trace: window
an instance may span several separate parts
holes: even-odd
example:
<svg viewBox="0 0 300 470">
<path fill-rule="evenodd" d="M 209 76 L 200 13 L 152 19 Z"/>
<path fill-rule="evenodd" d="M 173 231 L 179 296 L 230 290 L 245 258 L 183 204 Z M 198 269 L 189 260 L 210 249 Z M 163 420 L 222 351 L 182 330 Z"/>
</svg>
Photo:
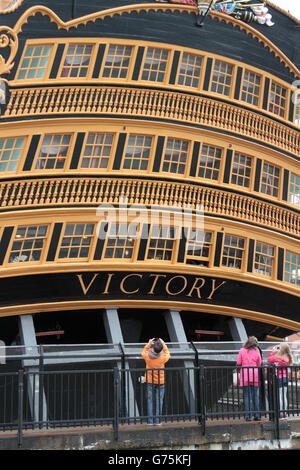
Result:
<svg viewBox="0 0 300 470">
<path fill-rule="evenodd" d="M 266 162 L 264 162 L 263 167 L 261 179 L 261 186 L 260 190 L 262 193 L 276 197 L 278 197 L 279 191 L 279 187 L 280 169 L 277 167 L 273 165 Z"/>
<path fill-rule="evenodd" d="M 250 187 L 250 182 L 252 162 L 252 158 L 248 156 L 235 152 L 233 159 L 231 171 L 231 184 L 233 184 L 248 188 Z"/>
<path fill-rule="evenodd" d="M 71 138 L 71 134 L 50 134 L 44 136 L 43 140 L 38 156 L 36 163 L 35 169 L 63 169 L 65 164 L 66 159 L 69 150 Z"/>
<path fill-rule="evenodd" d="M 131 259 L 132 258 L 136 242 L 137 235 L 138 225 L 137 223 L 128 224 L 120 223 L 110 225 L 110 230 L 109 234 L 107 238 L 106 246 L 104 252 L 103 258 Z"/>
<path fill-rule="evenodd" d="M 300 126 L 300 104 L 298 104 L 296 105 L 295 118 L 295 124 L 298 126 Z M 299 103 L 299 96 L 297 99 Z"/>
<path fill-rule="evenodd" d="M 267 276 L 271 277 L 273 268 L 274 254 L 275 250 L 273 246 L 268 245 L 262 242 L 257 241 L 256 244 L 255 251 L 254 272 Z"/>
<path fill-rule="evenodd" d="M 241 87 L 241 100 L 249 104 L 257 106 L 259 105 L 260 90 L 261 84 L 261 76 L 247 70 L 245 70 L 243 80 Z"/>
<path fill-rule="evenodd" d="M 286 251 L 285 255 L 284 276 L 284 281 L 296 285 L 300 286 L 300 255 Z"/>
<path fill-rule="evenodd" d="M 199 88 L 200 82 L 201 65 L 202 61 L 202 57 L 197 55 L 187 53 L 183 53 L 181 59 L 177 81 L 178 84 L 181 85 L 195 88 Z"/>
<path fill-rule="evenodd" d="M 167 141 L 163 159 L 162 167 L 162 171 L 172 173 L 180 174 L 184 174 L 185 170 L 188 153 L 189 147 L 189 141 L 173 138 L 168 138 Z"/>
<path fill-rule="evenodd" d="M 147 250 L 146 259 L 160 260 L 167 261 L 171 261 L 175 244 L 176 231 L 176 227 L 157 225 L 153 225 L 151 228 L 151 233 L 149 239 Z"/>
<path fill-rule="evenodd" d="M 238 269 L 242 269 L 242 263 L 245 244 L 245 239 L 232 235 L 225 235 L 223 248 L 222 261 L 222 267 L 228 267 Z"/>
<path fill-rule="evenodd" d="M 143 135 L 135 135 L 131 134 L 129 136 L 125 153 L 123 160 L 123 169 L 134 170 L 140 170 L 144 171 L 148 169 L 149 160 L 151 152 L 152 144 L 152 137 Z"/>
<path fill-rule="evenodd" d="M 91 56 L 93 48 L 93 44 L 69 44 L 68 48 L 64 58 L 63 67 L 60 74 L 61 78 L 83 78 L 87 76 L 91 59 Z"/>
<path fill-rule="evenodd" d="M 27 46 L 17 75 L 17 80 L 28 79 L 40 79 L 44 77 L 46 69 L 48 64 L 51 51 L 52 47 L 51 45 L 39 45 L 35 46 Z"/>
<path fill-rule="evenodd" d="M 269 111 L 281 117 L 285 117 L 285 113 L 287 97 L 287 89 L 272 81 L 271 88 L 269 102 Z"/>
<path fill-rule="evenodd" d="M 211 91 L 227 96 L 230 96 L 231 87 L 233 70 L 233 66 L 224 62 L 216 60 L 214 66 L 211 82 Z"/>
<path fill-rule="evenodd" d="M 196 264 L 200 266 L 204 266 L 209 267 L 209 262 L 210 257 L 212 242 L 212 232 L 203 232 L 203 230 L 190 230 L 186 243 L 186 264 Z"/>
<path fill-rule="evenodd" d="M 126 79 L 128 74 L 129 67 L 133 49 L 133 46 L 114 45 L 109 45 L 102 73 L 102 77 L 107 78 L 121 78 Z"/>
<path fill-rule="evenodd" d="M 141 79 L 143 80 L 159 82 L 164 82 L 168 62 L 169 54 L 168 50 L 149 47 L 147 50 L 146 56 L 143 67 Z"/>
<path fill-rule="evenodd" d="M 25 138 L 23 137 L 11 137 L 7 138 L 0 138 L 0 173 L 5 172 L 15 172 L 17 169 L 19 160 L 24 146 Z"/>
<path fill-rule="evenodd" d="M 34 225 L 30 226 L 22 226 L 17 228 L 10 252 L 9 257 L 8 263 L 36 262 L 40 261 L 42 253 L 44 247 L 48 229 L 47 225 Z"/>
<path fill-rule="evenodd" d="M 81 160 L 80 166 L 81 168 L 98 169 L 106 169 L 108 166 L 112 151 L 112 148 L 114 140 L 114 134 L 108 133 L 89 133 L 87 138 L 86 143 Z"/>
<path fill-rule="evenodd" d="M 222 149 L 209 145 L 203 144 L 202 146 L 199 164 L 198 169 L 198 177 L 205 178 L 217 181 L 219 179 L 220 165 L 221 165 Z"/>
<path fill-rule="evenodd" d="M 76 259 L 83 260 L 88 258 L 90 248 L 94 235 L 94 230 L 95 224 L 91 223 L 73 223 L 69 224 L 66 224 L 65 230 L 60 246 L 58 257 L 60 259 L 69 259 L 71 260 Z"/>
<path fill-rule="evenodd" d="M 291 173 L 290 179 L 289 192 L 289 202 L 298 206 L 300 206 L 300 176 Z"/>
</svg>

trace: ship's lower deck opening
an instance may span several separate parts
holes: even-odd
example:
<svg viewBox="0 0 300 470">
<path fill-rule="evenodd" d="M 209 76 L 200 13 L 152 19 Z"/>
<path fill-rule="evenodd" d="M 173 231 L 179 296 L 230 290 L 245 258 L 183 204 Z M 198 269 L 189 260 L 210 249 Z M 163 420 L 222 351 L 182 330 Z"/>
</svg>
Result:
<svg viewBox="0 0 300 470">
<path fill-rule="evenodd" d="M 43 312 L 33 315 L 33 320 L 37 344 L 103 344 L 110 343 L 104 320 L 103 309 L 87 309 L 83 310 L 48 312 Z M 146 343 L 150 338 L 161 337 L 167 342 L 171 342 L 165 316 L 166 310 L 153 309 L 135 309 L 117 309 L 124 343 Z M 182 311 L 180 314 L 187 341 L 207 342 L 214 341 L 233 341 L 229 322 L 231 317 L 200 312 Z M 1 334 L 0 338 L 7 346 L 22 344 L 20 334 L 18 316 L 0 318 L 0 328 Z M 255 335 L 262 341 L 274 328 L 274 326 L 243 319 L 243 322 L 248 335 Z"/>
</svg>

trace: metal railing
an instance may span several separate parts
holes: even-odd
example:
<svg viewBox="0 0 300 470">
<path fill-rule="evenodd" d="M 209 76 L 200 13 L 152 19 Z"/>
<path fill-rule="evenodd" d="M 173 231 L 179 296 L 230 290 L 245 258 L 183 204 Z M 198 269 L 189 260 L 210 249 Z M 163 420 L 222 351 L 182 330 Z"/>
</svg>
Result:
<svg viewBox="0 0 300 470">
<path fill-rule="evenodd" d="M 254 419 L 272 422 L 276 439 L 280 438 L 280 419 L 300 416 L 300 366 L 292 366 L 285 368 L 288 383 L 283 387 L 280 368 L 273 365 L 255 368 L 258 372 L 259 380 L 257 409 L 247 400 L 253 391 L 252 387 L 235 380 L 236 376 L 244 369 L 250 378 L 254 368 L 237 368 L 234 366 L 209 366 L 201 365 L 197 367 L 166 367 L 164 397 L 157 396 L 162 406 L 157 408 L 154 402 L 153 412 L 149 413 L 149 393 L 154 392 L 153 385 L 145 383 L 141 378 L 145 376 L 146 369 L 126 368 L 83 370 L 44 370 L 43 367 L 22 369 L 17 372 L 0 374 L 0 427 L 2 431 L 17 430 L 18 445 L 22 446 L 24 430 L 47 429 L 58 427 L 91 426 L 108 426 L 113 428 L 115 439 L 118 439 L 120 426 L 124 425 L 147 424 L 150 419 L 165 424 L 181 422 L 198 423 L 204 435 L 207 423 L 216 420 L 234 421 L 245 420 L 248 415 Z"/>
</svg>

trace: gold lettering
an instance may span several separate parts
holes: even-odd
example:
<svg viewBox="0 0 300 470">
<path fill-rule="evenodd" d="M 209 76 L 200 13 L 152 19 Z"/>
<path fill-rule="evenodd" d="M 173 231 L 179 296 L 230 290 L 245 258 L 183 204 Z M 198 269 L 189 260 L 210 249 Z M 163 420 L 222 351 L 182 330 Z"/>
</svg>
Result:
<svg viewBox="0 0 300 470">
<path fill-rule="evenodd" d="M 193 291 L 193 290 L 197 290 L 198 298 L 202 299 L 201 298 L 200 289 L 202 288 L 205 283 L 205 279 L 201 278 L 196 278 L 192 287 L 192 288 L 187 296 L 191 296 Z M 202 282 L 201 286 L 198 286 L 197 288 L 197 284 L 198 280 L 201 280 Z"/>
<path fill-rule="evenodd" d="M 120 287 L 121 291 L 125 293 L 126 294 L 133 294 L 138 292 L 139 290 L 139 288 L 138 288 L 134 291 L 126 291 L 124 287 L 124 283 L 128 277 L 136 276 L 140 278 L 142 278 L 142 274 L 138 274 L 132 273 L 134 274 L 130 274 L 126 276 L 125 277 L 122 281 L 121 280 Z"/>
<path fill-rule="evenodd" d="M 153 277 L 155 277 L 151 290 L 147 293 L 149 294 L 153 294 L 154 288 L 155 290 L 156 284 L 157 282 L 159 277 L 166 277 L 166 275 L 156 274 L 157 275 L 153 274 L 149 274 L 151 275 L 149 277 L 155 276 Z"/>
<path fill-rule="evenodd" d="M 218 289 L 227 282 L 225 281 L 224 281 L 221 283 L 216 287 L 215 286 L 216 281 L 214 278 L 212 281 L 212 289 L 210 294 L 207 298 L 207 299 L 211 299 L 213 295 L 216 291 Z"/>
<path fill-rule="evenodd" d="M 187 279 L 183 276 L 174 276 L 167 282 L 166 287 L 166 292 L 170 295 L 178 295 L 186 288 L 187 284 Z M 184 279 L 185 282 L 183 287 L 180 291 L 176 292 L 173 293 L 169 291 L 169 285 L 175 278 L 179 278 Z"/>
<path fill-rule="evenodd" d="M 78 275 L 77 276 L 80 282 L 81 287 L 83 292 L 85 296 L 86 295 L 91 286 L 94 282 L 96 278 L 99 274 L 95 274 L 90 282 L 87 287 L 85 285 L 83 281 L 82 274 Z"/>
<path fill-rule="evenodd" d="M 108 290 L 110 285 L 111 280 L 114 275 L 113 273 L 109 273 L 108 276 L 108 278 L 106 283 L 105 290 L 104 289 L 103 294 L 108 294 Z"/>
</svg>

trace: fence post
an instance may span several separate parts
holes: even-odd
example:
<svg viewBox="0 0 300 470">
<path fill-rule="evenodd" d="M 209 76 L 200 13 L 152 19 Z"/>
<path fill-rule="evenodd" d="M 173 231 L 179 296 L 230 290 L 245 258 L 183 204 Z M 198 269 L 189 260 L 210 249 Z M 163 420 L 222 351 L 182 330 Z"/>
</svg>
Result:
<svg viewBox="0 0 300 470">
<path fill-rule="evenodd" d="M 275 439 L 279 440 L 280 438 L 279 419 L 280 413 L 279 406 L 279 402 L 278 397 L 279 399 L 278 381 L 277 372 L 277 368 L 275 364 L 273 364 L 272 369 L 272 374 L 273 378 L 272 383 L 273 387 L 272 388 L 273 393 L 272 395 L 273 399 L 274 415 L 274 421 Z"/>
<path fill-rule="evenodd" d="M 44 363 L 43 352 L 43 348 L 41 345 L 40 351 L 39 364 L 38 379 L 36 379 L 35 384 L 35 386 L 38 382 L 39 390 L 38 388 L 39 394 L 39 414 L 38 418 L 39 422 L 39 427 L 41 430 L 44 416 L 43 415 L 43 404 L 44 406 L 43 400 L 44 380 Z"/>
<path fill-rule="evenodd" d="M 206 418 L 205 416 L 206 404 L 205 383 L 205 370 L 204 365 L 200 365 L 199 370 L 199 392 L 200 403 L 199 405 L 200 419 L 202 434 L 205 435 L 205 430 L 206 432 L 205 425 Z"/>
<path fill-rule="evenodd" d="M 116 366 L 113 371 L 114 377 L 114 417 L 113 422 L 114 436 L 115 440 L 118 440 L 119 436 L 119 420 L 120 404 L 119 406 L 120 398 L 120 385 L 119 370 Z"/>
<path fill-rule="evenodd" d="M 22 447 L 23 439 L 23 405 L 24 385 L 24 372 L 22 368 L 18 373 L 18 447 Z"/>
</svg>

